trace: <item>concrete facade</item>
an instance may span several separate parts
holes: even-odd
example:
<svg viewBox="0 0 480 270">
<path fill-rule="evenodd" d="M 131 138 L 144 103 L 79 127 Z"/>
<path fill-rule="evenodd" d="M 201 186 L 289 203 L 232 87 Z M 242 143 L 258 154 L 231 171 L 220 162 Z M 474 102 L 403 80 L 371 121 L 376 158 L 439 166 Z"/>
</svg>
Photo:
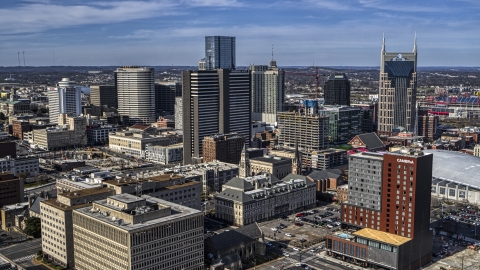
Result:
<svg viewBox="0 0 480 270">
<path fill-rule="evenodd" d="M 116 270 L 163 269 L 186 269 L 199 270 L 203 269 L 204 260 L 203 231 L 203 216 L 202 212 L 149 196 L 137 197 L 126 193 L 108 197 L 107 199 L 94 202 L 92 206 L 76 209 L 73 214 L 73 228 L 75 253 L 75 267 L 79 270 L 109 269 Z"/>
</svg>

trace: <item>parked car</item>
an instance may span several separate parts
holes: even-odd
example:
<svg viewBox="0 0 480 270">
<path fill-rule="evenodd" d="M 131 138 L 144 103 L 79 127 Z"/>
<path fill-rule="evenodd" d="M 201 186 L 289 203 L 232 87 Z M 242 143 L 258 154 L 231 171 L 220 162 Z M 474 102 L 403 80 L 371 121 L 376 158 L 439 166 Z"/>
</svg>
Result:
<svg viewBox="0 0 480 270">
<path fill-rule="evenodd" d="M 290 237 L 294 236 L 290 233 L 285 233 L 285 236 Z"/>
<path fill-rule="evenodd" d="M 289 253 L 285 252 L 284 251 L 283 256 L 289 257 Z"/>
<path fill-rule="evenodd" d="M 300 251 L 300 249 L 295 247 L 295 248 L 292 249 L 295 251 Z"/>
</svg>

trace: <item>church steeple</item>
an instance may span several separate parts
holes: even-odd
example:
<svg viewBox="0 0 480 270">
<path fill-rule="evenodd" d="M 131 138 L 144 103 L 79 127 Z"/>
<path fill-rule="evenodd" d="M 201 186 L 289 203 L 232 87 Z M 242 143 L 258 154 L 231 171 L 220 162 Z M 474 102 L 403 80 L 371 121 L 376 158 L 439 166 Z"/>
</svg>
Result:
<svg viewBox="0 0 480 270">
<path fill-rule="evenodd" d="M 250 175 L 250 171 L 249 154 L 246 148 L 246 145 L 244 145 L 244 147 L 241 153 L 241 159 L 239 165 L 239 177 L 242 178 L 249 177 Z"/>
<path fill-rule="evenodd" d="M 292 161 L 292 174 L 299 174 L 299 176 L 302 172 L 301 167 L 302 169 L 301 162 L 301 156 L 298 149 L 298 143 L 296 140 L 295 145 L 294 159 Z"/>
</svg>

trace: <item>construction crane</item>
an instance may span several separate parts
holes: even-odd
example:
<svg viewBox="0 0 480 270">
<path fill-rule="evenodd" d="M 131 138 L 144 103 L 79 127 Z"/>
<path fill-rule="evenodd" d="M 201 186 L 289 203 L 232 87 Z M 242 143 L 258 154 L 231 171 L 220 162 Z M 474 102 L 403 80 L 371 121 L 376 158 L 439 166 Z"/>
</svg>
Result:
<svg viewBox="0 0 480 270">
<path fill-rule="evenodd" d="M 315 67 L 316 72 L 314 74 L 310 73 L 306 73 L 288 72 L 286 70 L 285 74 L 297 75 L 302 76 L 306 76 L 315 77 L 315 82 L 316 86 L 315 91 L 315 99 L 318 99 L 319 93 L 319 76 L 328 76 L 331 74 L 319 74 L 319 72 L 318 67 Z"/>
</svg>

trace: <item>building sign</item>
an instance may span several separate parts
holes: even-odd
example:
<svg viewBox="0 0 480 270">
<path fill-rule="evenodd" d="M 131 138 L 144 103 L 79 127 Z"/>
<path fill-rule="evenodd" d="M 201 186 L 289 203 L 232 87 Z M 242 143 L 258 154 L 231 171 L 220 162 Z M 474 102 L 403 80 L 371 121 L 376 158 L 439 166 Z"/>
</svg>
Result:
<svg viewBox="0 0 480 270">
<path fill-rule="evenodd" d="M 403 159 L 397 159 L 397 162 L 402 163 L 413 164 L 415 163 L 411 160 Z"/>
</svg>

